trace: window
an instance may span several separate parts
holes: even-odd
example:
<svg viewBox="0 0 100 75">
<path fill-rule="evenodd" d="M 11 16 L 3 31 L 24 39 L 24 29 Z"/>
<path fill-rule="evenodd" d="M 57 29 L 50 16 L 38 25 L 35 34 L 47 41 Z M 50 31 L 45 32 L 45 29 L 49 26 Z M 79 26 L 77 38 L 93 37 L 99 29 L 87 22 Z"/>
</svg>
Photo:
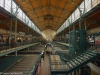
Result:
<svg viewBox="0 0 100 75">
<path fill-rule="evenodd" d="M 91 8 L 92 4 L 91 6 L 91 0 L 85 0 L 85 8 L 87 13 Z"/>
<path fill-rule="evenodd" d="M 4 5 L 4 0 L 0 0 L 0 6 L 3 7 Z"/>
<path fill-rule="evenodd" d="M 17 6 L 16 6 L 15 2 L 12 2 L 12 11 L 13 9 L 12 14 L 15 14 Z"/>
<path fill-rule="evenodd" d="M 80 17 L 80 13 L 78 7 L 75 11 L 75 20 L 76 20 Z"/>
<path fill-rule="evenodd" d="M 71 15 L 68 19 L 68 21 L 71 25 Z"/>
<path fill-rule="evenodd" d="M 26 17 L 24 13 L 23 12 L 23 16 L 22 19 L 25 24 L 26 22 L 26 18 L 25 20 Z"/>
<path fill-rule="evenodd" d="M 31 26 L 31 21 L 29 20 L 28 26 L 32 27 Z"/>
<path fill-rule="evenodd" d="M 11 0 L 5 0 L 5 9 L 10 12 L 11 12 Z"/>
<path fill-rule="evenodd" d="M 80 5 L 79 7 L 82 12 L 82 14 L 84 14 L 84 10 L 85 12 L 84 7 L 85 9 L 84 4 L 84 0 Z"/>
<path fill-rule="evenodd" d="M 35 26 L 33 22 L 32 25 L 33 30 Z"/>
<path fill-rule="evenodd" d="M 29 19 L 26 15 L 26 24 L 30 23 L 29 22 Z"/>
<path fill-rule="evenodd" d="M 31 27 L 33 27 L 34 30 L 40 33 L 39 29 L 35 26 L 35 24 L 27 17 L 29 16 L 25 16 L 27 15 L 20 9 L 21 8 L 17 6 L 19 5 L 15 5 L 17 4 L 12 0 L 0 0 L 0 6 L 6 9 L 6 10 L 10 12 L 14 15 L 16 16 L 17 13 L 17 19 L 18 18 L 22 21 L 27 24 Z M 12 12 L 11 11 L 11 2 L 12 4 Z M 17 9 L 17 12 L 16 11 Z M 15 15 L 15 13 L 16 13 L 16 14 Z"/>
<path fill-rule="evenodd" d="M 79 7 L 82 12 L 82 14 L 83 14 L 89 11 L 89 10 L 91 10 L 93 7 L 95 7 L 97 4 L 100 4 L 100 0 L 84 0 L 80 5 Z M 71 22 L 73 22 L 80 18 L 80 12 L 78 8 L 76 8 L 76 9 L 69 17 L 65 22 L 67 28 L 70 25 Z M 62 29 L 62 26 L 57 30 L 57 33 L 61 32 Z M 70 20 L 70 23 L 69 23 Z M 85 5 L 84 4 L 85 4 Z M 85 7 L 84 7 L 85 6 Z"/>
<path fill-rule="evenodd" d="M 22 19 L 22 11 L 19 7 L 17 16 L 21 21 Z"/>
<path fill-rule="evenodd" d="M 72 22 L 74 22 L 75 21 L 74 14 L 73 12 L 72 17 Z"/>
<path fill-rule="evenodd" d="M 92 6 L 94 7 L 100 3 L 100 0 L 92 0 Z"/>
</svg>

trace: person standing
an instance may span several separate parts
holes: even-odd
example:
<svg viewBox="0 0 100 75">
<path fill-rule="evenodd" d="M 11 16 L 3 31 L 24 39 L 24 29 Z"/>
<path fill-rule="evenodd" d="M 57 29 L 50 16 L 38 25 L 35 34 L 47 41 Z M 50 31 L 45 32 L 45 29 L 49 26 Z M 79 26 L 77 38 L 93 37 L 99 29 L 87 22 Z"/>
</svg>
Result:
<svg viewBox="0 0 100 75">
<path fill-rule="evenodd" d="M 44 59 L 44 53 L 43 51 L 41 58 L 42 58 L 41 60 L 43 63 Z"/>
</svg>

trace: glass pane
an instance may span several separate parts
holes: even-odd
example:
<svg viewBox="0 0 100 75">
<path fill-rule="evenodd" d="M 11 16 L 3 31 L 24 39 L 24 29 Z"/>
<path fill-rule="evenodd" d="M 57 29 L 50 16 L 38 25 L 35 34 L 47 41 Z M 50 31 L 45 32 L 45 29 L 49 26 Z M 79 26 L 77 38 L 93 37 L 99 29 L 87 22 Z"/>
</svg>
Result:
<svg viewBox="0 0 100 75">
<path fill-rule="evenodd" d="M 22 19 L 22 11 L 19 7 L 17 16 L 21 21 Z"/>
<path fill-rule="evenodd" d="M 80 14 L 78 7 L 75 11 L 75 20 L 77 20 L 79 18 Z"/>
<path fill-rule="evenodd" d="M 92 0 L 92 6 L 94 7 L 100 3 L 100 0 Z"/>
<path fill-rule="evenodd" d="M 3 7 L 4 5 L 4 0 L 0 0 L 0 6 Z"/>
<path fill-rule="evenodd" d="M 85 8 L 87 13 L 91 8 L 92 4 L 91 6 L 91 0 L 85 0 Z"/>
<path fill-rule="evenodd" d="M 11 12 L 11 0 L 5 0 L 5 9 L 10 12 Z"/>
<path fill-rule="evenodd" d="M 73 12 L 72 17 L 72 22 L 74 22 L 75 21 L 74 14 Z"/>
<path fill-rule="evenodd" d="M 84 7 L 85 9 L 84 5 L 84 1 L 83 1 L 80 6 L 80 11 L 81 9 L 83 15 L 84 12 Z"/>
<path fill-rule="evenodd" d="M 30 20 L 28 26 L 32 27 L 31 26 L 31 22 Z"/>
<path fill-rule="evenodd" d="M 15 2 L 12 2 L 12 10 L 13 8 L 12 14 L 15 14 L 16 10 L 16 6 Z"/>
<path fill-rule="evenodd" d="M 25 14 L 23 12 L 23 22 L 26 23 L 25 17 L 26 18 Z"/>
<path fill-rule="evenodd" d="M 29 20 L 29 19 L 26 15 L 26 24 L 28 24 Z"/>
<path fill-rule="evenodd" d="M 71 16 L 68 18 L 69 22 L 70 24 L 71 22 Z"/>
<path fill-rule="evenodd" d="M 32 23 L 33 29 L 35 29 L 35 25 L 33 24 Z"/>
</svg>

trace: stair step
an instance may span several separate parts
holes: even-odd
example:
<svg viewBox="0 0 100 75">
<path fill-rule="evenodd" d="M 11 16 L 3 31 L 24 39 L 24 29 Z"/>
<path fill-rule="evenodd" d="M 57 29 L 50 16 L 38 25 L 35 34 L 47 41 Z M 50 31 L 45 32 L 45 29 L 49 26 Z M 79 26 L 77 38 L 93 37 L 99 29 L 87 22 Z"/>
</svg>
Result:
<svg viewBox="0 0 100 75">
<path fill-rule="evenodd" d="M 73 67 L 77 66 L 71 61 L 69 61 Z"/>
<path fill-rule="evenodd" d="M 93 56 L 97 54 L 95 53 L 87 53 L 88 55 L 92 55 Z"/>
<path fill-rule="evenodd" d="M 84 58 L 79 56 L 77 58 L 82 60 L 80 61 L 84 61 L 86 59 Z"/>
<path fill-rule="evenodd" d="M 66 63 L 69 71 L 71 68 L 68 63 L 67 61 Z"/>
<path fill-rule="evenodd" d="M 74 59 L 74 60 L 78 65 L 82 62 L 78 61 L 78 60 L 79 59 Z"/>
<path fill-rule="evenodd" d="M 70 73 L 81 67 L 86 64 L 90 62 L 94 59 L 98 57 L 99 55 L 99 53 L 94 52 L 90 51 L 86 51 L 88 52 L 85 52 L 75 57 L 68 61 L 67 59 L 67 61 L 65 60 L 64 60 L 66 64 L 66 66 L 61 66 L 61 71 L 65 73 Z M 66 59 L 65 57 L 64 59 Z M 63 67 L 63 68 L 62 69 L 62 67 Z M 58 70 L 58 72 L 59 72 L 59 71 Z"/>
<path fill-rule="evenodd" d="M 87 55 L 81 55 L 81 57 L 85 58 L 83 59 L 88 59 L 89 58 L 94 56 L 92 56 L 85 54 Z"/>
<path fill-rule="evenodd" d="M 73 61 L 76 65 L 79 65 L 79 61 L 78 63 L 74 58 Z"/>
</svg>

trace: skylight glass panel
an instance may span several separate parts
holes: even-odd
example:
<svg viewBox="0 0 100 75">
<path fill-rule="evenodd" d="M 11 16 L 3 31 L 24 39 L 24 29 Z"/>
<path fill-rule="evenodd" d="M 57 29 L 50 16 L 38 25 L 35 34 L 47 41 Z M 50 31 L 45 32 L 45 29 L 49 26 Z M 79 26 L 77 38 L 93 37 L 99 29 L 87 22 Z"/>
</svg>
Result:
<svg viewBox="0 0 100 75">
<path fill-rule="evenodd" d="M 26 24 L 30 23 L 29 22 L 29 19 L 26 15 Z"/>
<path fill-rule="evenodd" d="M 4 5 L 4 0 L 0 0 L 0 6 L 3 7 Z"/>
<path fill-rule="evenodd" d="M 66 27 L 70 26 L 69 25 L 68 19 L 66 22 Z"/>
<path fill-rule="evenodd" d="M 25 20 L 26 17 L 24 13 L 23 14 L 23 22 L 26 23 L 26 18 Z"/>
<path fill-rule="evenodd" d="M 10 12 L 11 10 L 11 0 L 6 0 L 5 3 L 5 9 Z M 2 0 L 0 0 L 0 1 L 1 1 Z"/>
<path fill-rule="evenodd" d="M 72 22 L 74 22 L 75 21 L 74 14 L 73 12 L 72 17 Z"/>
<path fill-rule="evenodd" d="M 80 18 L 80 11 L 79 11 L 79 8 L 80 8 L 81 11 L 82 11 L 82 15 L 92 9 L 92 8 L 95 7 L 96 5 L 100 4 L 100 0 L 84 0 L 80 5 L 79 8 L 76 8 L 76 10 L 73 13 L 73 14 L 70 15 L 70 17 L 65 22 L 66 23 L 66 27 L 69 26 L 71 24 L 71 22 L 73 22 Z M 57 33 L 61 32 L 61 27 L 57 30 Z M 69 21 L 70 21 L 70 24 Z M 84 4 L 86 4 L 84 5 Z M 73 16 L 73 15 L 75 15 Z M 84 7 L 85 6 L 85 7 Z M 63 25 L 63 24 L 62 24 Z"/>
<path fill-rule="evenodd" d="M 12 14 L 15 14 L 17 6 L 16 6 L 15 2 L 12 2 L 12 11 L 13 9 Z"/>
<path fill-rule="evenodd" d="M 29 23 L 28 26 L 32 27 L 31 26 L 31 21 L 29 19 Z"/>
<path fill-rule="evenodd" d="M 85 0 L 85 8 L 87 13 L 91 8 L 93 6 L 91 4 L 91 0 Z"/>
<path fill-rule="evenodd" d="M 22 11 L 19 7 L 17 16 L 21 21 L 22 19 Z"/>
<path fill-rule="evenodd" d="M 100 3 L 100 0 L 92 0 L 92 7 L 94 7 L 98 4 Z"/>
<path fill-rule="evenodd" d="M 75 11 L 75 20 L 76 20 L 80 17 L 80 13 L 78 7 Z"/>
<path fill-rule="evenodd" d="M 84 14 L 84 10 L 85 12 L 84 7 L 85 9 L 84 4 L 84 0 L 80 5 L 79 7 L 83 15 Z"/>
</svg>

